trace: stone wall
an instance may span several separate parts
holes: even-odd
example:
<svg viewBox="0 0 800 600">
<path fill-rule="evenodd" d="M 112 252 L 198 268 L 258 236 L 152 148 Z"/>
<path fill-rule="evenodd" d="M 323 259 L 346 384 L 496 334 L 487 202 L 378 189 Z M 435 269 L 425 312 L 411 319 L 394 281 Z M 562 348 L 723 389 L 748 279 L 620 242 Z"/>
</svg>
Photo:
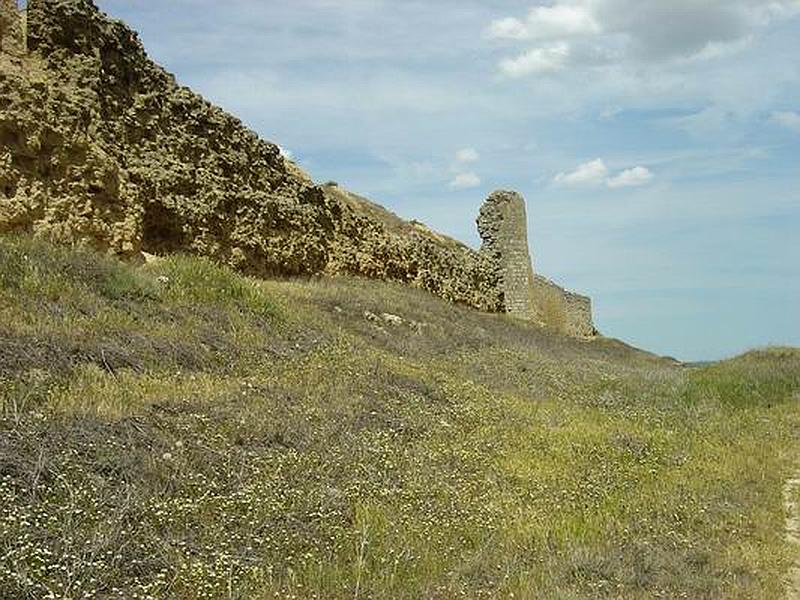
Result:
<svg viewBox="0 0 800 600">
<path fill-rule="evenodd" d="M 437 233 L 419 223 L 405 221 L 366 199 L 338 187 L 326 187 L 326 195 L 342 208 L 342 218 L 336 232 L 326 272 L 334 274 L 348 274 L 401 282 L 421 288 L 449 301 L 466 305 L 490 312 L 500 312 L 503 308 L 494 270 L 486 257 L 457 241 Z"/>
<path fill-rule="evenodd" d="M 589 338 L 596 336 L 598 332 L 593 323 L 592 303 L 589 297 L 572 292 L 565 292 L 565 296 L 567 317 L 567 327 L 565 333 L 572 336 Z"/>
<path fill-rule="evenodd" d="M 595 336 L 597 332 L 593 323 L 591 299 L 587 297 L 566 290 L 543 276 L 535 275 L 531 291 L 531 302 L 534 308 L 534 320 L 550 328 L 571 336 L 589 338 Z"/>
<path fill-rule="evenodd" d="M 29 53 L 23 65 L 4 65 L 0 74 L 0 158 L 0 231 L 27 231 L 60 243 L 90 246 L 125 257 L 181 251 L 204 255 L 255 276 L 344 273 L 401 281 L 420 287 L 448 300 L 491 311 L 500 310 L 496 289 L 483 259 L 467 247 L 426 230 L 381 217 L 366 200 L 353 202 L 354 195 L 318 187 L 306 174 L 281 155 L 277 146 L 261 139 L 236 119 L 175 82 L 175 78 L 149 59 L 136 34 L 121 23 L 106 18 L 90 0 L 31 0 L 28 12 Z"/>
<path fill-rule="evenodd" d="M 0 0 L 0 52 L 10 57 L 22 57 L 25 53 L 24 26 L 24 13 L 18 10 L 17 4 L 17 0 Z"/>
<path fill-rule="evenodd" d="M 271 143 L 260 138 L 235 118 L 175 82 L 175 78 L 149 59 L 135 32 L 103 15 L 91 0 L 30 0 L 27 12 L 27 51 L 21 17 L 13 0 L 0 0 L 2 59 L 0 63 L 0 231 L 21 231 L 69 245 L 87 246 L 128 258 L 179 251 L 205 256 L 246 273 L 259 276 L 343 273 L 408 283 L 451 301 L 494 312 L 510 312 L 545 324 L 529 256 L 524 199 L 513 192 L 495 192 L 484 207 L 477 223 L 485 242 L 479 253 L 418 223 L 404 221 L 371 202 L 334 186 L 318 186 Z M 586 320 L 588 304 L 548 291 L 563 314 L 564 331 L 585 332 L 578 324 Z"/>
<path fill-rule="evenodd" d="M 524 198 L 519 193 L 508 191 L 497 191 L 490 195 L 482 207 L 477 222 L 479 232 L 483 240 L 481 252 L 488 260 L 495 275 L 503 309 L 507 313 L 537 322 L 551 329 L 577 337 L 593 337 L 596 333 L 592 319 L 590 299 L 565 290 L 546 278 L 534 274 L 528 243 L 527 222 Z"/>
<path fill-rule="evenodd" d="M 28 10 L 28 55 L 22 68 L 7 67 L 0 75 L 0 156 L 6 165 L 0 172 L 0 230 L 28 231 L 64 243 L 90 246 L 127 257 L 178 250 L 204 255 L 254 275 L 318 273 L 326 264 L 339 207 L 329 204 L 321 190 L 294 175 L 276 145 L 260 139 L 237 119 L 175 82 L 175 78 L 149 59 L 136 34 L 121 23 L 104 17 L 90 0 L 31 0 Z"/>
</svg>

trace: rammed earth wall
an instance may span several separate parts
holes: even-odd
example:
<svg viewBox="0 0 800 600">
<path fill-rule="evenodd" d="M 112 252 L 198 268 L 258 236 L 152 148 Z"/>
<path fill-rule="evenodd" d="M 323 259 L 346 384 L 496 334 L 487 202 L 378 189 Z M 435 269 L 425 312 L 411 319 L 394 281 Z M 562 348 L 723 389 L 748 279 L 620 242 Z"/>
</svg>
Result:
<svg viewBox="0 0 800 600">
<path fill-rule="evenodd" d="M 195 253 L 256 276 L 344 273 L 404 282 L 458 303 L 493 312 L 509 312 L 570 332 L 589 332 L 592 317 L 584 327 L 560 324 L 587 321 L 583 300 L 565 300 L 555 322 L 537 305 L 536 284 L 528 255 L 524 201 L 518 195 L 504 192 L 491 197 L 485 213 L 501 210 L 503 219 L 481 218 L 498 242 L 479 252 L 417 224 L 405 222 L 372 203 L 343 190 L 320 187 L 281 154 L 277 145 L 261 139 L 234 117 L 177 83 L 174 77 L 149 59 L 135 32 L 101 14 L 91 0 L 30 0 L 27 15 L 27 47 L 23 17 L 12 0 L 0 1 L 0 231 L 24 231 L 62 243 L 89 246 L 129 258 L 176 251 Z M 507 205 L 497 199 L 513 198 Z"/>
<path fill-rule="evenodd" d="M 19 57 L 25 54 L 24 17 L 24 13 L 18 10 L 16 0 L 0 0 L 0 49 L 5 56 Z"/>
</svg>

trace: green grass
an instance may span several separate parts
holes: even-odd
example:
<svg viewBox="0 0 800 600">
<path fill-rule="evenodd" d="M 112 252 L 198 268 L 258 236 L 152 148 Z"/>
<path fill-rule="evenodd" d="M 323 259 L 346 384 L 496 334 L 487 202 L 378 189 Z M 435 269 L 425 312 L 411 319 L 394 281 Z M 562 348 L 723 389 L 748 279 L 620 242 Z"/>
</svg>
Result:
<svg viewBox="0 0 800 600">
<path fill-rule="evenodd" d="M 258 282 L 194 258 L 175 257 L 139 268 L 13 236 L 0 239 L 0 566 L 0 598 L 123 598 L 781 598 L 784 578 L 796 556 L 784 540 L 783 482 L 799 470 L 800 351 L 765 349 L 701 369 L 683 368 L 611 340 L 575 341 L 502 316 L 477 313 L 403 286 L 347 278 Z"/>
</svg>

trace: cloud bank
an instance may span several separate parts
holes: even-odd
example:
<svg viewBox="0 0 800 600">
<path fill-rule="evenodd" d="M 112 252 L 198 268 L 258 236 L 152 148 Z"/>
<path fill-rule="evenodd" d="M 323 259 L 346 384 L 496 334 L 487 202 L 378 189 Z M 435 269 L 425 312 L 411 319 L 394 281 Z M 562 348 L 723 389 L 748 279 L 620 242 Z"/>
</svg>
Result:
<svg viewBox="0 0 800 600">
<path fill-rule="evenodd" d="M 564 70 L 627 64 L 650 65 L 671 61 L 706 61 L 742 51 L 771 23 L 800 13 L 800 1 L 792 0 L 557 0 L 548 6 L 533 6 L 524 17 L 507 16 L 491 21 L 485 35 L 494 40 L 526 43 L 528 48 L 499 62 L 499 69 L 504 75 L 515 78 L 533 74 L 555 73 Z"/>
</svg>

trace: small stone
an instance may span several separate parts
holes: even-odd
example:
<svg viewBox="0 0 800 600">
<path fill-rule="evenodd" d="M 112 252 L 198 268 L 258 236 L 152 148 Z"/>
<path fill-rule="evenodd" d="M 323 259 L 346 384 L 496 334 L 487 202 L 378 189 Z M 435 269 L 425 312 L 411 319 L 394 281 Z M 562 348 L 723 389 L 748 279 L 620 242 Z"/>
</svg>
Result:
<svg viewBox="0 0 800 600">
<path fill-rule="evenodd" d="M 381 316 L 384 321 L 389 324 L 395 326 L 399 326 L 403 324 L 404 320 L 399 316 L 388 313 L 383 313 Z"/>
</svg>

